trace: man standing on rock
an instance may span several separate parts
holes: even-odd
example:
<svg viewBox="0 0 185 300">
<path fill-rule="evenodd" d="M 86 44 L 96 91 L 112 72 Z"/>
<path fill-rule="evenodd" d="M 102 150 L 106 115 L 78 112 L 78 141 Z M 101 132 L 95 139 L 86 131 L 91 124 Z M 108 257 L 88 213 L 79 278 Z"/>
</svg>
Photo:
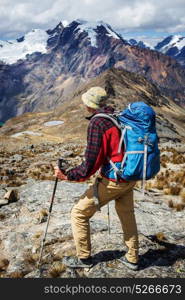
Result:
<svg viewBox="0 0 185 300">
<path fill-rule="evenodd" d="M 91 267 L 93 263 L 91 255 L 90 229 L 89 220 L 99 208 L 103 206 L 113 199 L 115 200 L 115 207 L 121 223 L 124 235 L 124 240 L 128 250 L 125 256 L 118 259 L 126 266 L 133 270 L 138 270 L 138 238 L 137 227 L 134 212 L 133 193 L 133 189 L 135 185 L 135 181 L 126 182 L 125 180 L 121 179 L 116 180 L 114 173 L 108 167 L 110 158 L 114 162 L 122 162 L 124 154 L 124 149 L 118 154 L 118 147 L 120 139 L 120 131 L 111 120 L 97 116 L 93 118 L 96 114 L 101 113 L 112 114 L 115 110 L 111 107 L 106 105 L 107 93 L 102 87 L 92 87 L 87 92 L 82 95 L 82 100 L 88 111 L 91 115 L 87 133 L 87 147 L 85 153 L 85 159 L 82 164 L 72 169 L 65 173 L 57 167 L 55 167 L 55 176 L 62 180 L 65 180 L 81 182 L 86 180 L 98 170 L 100 169 L 101 178 L 98 179 L 98 187 L 97 184 L 97 179 L 95 184 L 91 185 L 73 208 L 71 212 L 72 230 L 77 253 L 77 257 L 69 257 L 66 262 L 69 267 L 76 268 Z M 95 201 L 98 197 L 98 203 Z"/>
</svg>

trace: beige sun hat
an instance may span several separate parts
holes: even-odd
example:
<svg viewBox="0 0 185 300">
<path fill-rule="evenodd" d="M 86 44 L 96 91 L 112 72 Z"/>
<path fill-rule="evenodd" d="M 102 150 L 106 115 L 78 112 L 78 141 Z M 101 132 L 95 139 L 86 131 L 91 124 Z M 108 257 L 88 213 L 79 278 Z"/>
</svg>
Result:
<svg viewBox="0 0 185 300">
<path fill-rule="evenodd" d="M 91 87 L 87 92 L 82 95 L 82 100 L 85 105 L 91 108 L 96 109 L 100 108 L 100 107 L 103 102 L 107 97 L 107 93 L 106 93 L 105 89 L 104 89 L 100 87 Z"/>
</svg>

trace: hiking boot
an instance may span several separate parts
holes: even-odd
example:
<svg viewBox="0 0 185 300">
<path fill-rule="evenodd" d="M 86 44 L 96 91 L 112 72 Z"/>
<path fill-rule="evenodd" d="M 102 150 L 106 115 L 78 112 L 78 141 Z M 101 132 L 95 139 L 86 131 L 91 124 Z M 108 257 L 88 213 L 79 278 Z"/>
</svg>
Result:
<svg viewBox="0 0 185 300">
<path fill-rule="evenodd" d="M 91 268 L 93 265 L 92 261 L 92 257 L 87 258 L 85 259 L 81 259 L 77 257 L 64 257 L 63 263 L 67 266 L 71 268 Z"/>
<path fill-rule="evenodd" d="M 138 270 L 139 265 L 140 264 L 136 263 L 129 262 L 125 256 L 122 257 L 117 260 L 119 261 L 130 269 L 136 271 Z"/>
</svg>

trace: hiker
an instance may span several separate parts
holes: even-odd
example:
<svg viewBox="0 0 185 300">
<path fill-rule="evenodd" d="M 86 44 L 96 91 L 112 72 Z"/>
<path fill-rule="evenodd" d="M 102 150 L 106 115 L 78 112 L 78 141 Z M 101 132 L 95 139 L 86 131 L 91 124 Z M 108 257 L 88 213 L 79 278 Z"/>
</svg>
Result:
<svg viewBox="0 0 185 300">
<path fill-rule="evenodd" d="M 106 105 L 107 93 L 102 87 L 92 87 L 87 92 L 82 95 L 82 100 L 87 110 L 92 115 L 88 118 L 89 122 L 87 137 L 87 145 L 85 155 L 85 159 L 82 164 L 66 172 L 61 170 L 55 166 L 55 176 L 62 180 L 65 180 L 81 182 L 86 180 L 100 169 L 100 175 L 96 181 L 87 190 L 80 198 L 78 202 L 72 209 L 71 214 L 72 230 L 76 248 L 77 257 L 69 257 L 66 263 L 69 267 L 76 268 L 91 267 L 93 264 L 91 253 L 90 229 L 89 220 L 99 209 L 110 201 L 115 199 L 115 208 L 120 220 L 122 226 L 124 237 L 124 241 L 128 249 L 127 254 L 119 259 L 126 266 L 133 270 L 138 270 L 138 238 L 137 227 L 134 212 L 133 193 L 133 189 L 135 185 L 136 181 L 126 181 L 122 179 L 116 178 L 114 172 L 108 169 L 109 162 L 108 158 L 115 162 L 120 162 L 123 160 L 124 152 L 123 146 L 119 154 L 117 153 L 120 139 L 120 131 L 111 120 L 100 117 L 92 117 L 99 113 L 113 114 L 115 110 L 111 107 Z M 98 195 L 98 204 L 95 200 Z M 96 194 L 97 187 L 97 196 Z"/>
</svg>

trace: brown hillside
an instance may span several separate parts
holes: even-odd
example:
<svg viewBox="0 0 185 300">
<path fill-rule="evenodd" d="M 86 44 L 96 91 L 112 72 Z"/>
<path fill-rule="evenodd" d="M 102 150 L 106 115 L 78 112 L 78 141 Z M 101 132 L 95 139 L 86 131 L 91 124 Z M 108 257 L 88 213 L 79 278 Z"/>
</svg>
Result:
<svg viewBox="0 0 185 300">
<path fill-rule="evenodd" d="M 53 141 L 51 142 L 66 141 L 85 141 L 88 122 L 84 117 L 88 114 L 81 100 L 81 95 L 89 88 L 93 86 L 100 86 L 105 87 L 109 95 L 107 103 L 115 107 L 116 110 L 124 109 L 129 102 L 140 101 L 144 101 L 153 107 L 157 114 L 157 120 L 158 132 L 163 141 L 172 140 L 182 140 L 185 136 L 183 129 L 185 129 L 185 111 L 168 98 L 162 95 L 155 85 L 152 84 L 143 77 L 123 70 L 111 69 L 112 70 L 106 71 L 94 79 L 88 80 L 90 81 L 75 92 L 70 100 L 54 110 L 49 112 L 41 113 L 27 113 L 21 116 L 13 118 L 7 122 L 0 130 L 1 135 L 7 138 L 16 133 L 24 131 L 33 131 L 41 134 L 41 136 L 27 136 L 27 141 L 34 142 Z M 57 126 L 45 127 L 44 123 L 53 120 L 60 120 L 64 122 L 63 124 Z M 23 137 L 15 139 L 21 141 L 25 140 L 25 136 Z"/>
</svg>

